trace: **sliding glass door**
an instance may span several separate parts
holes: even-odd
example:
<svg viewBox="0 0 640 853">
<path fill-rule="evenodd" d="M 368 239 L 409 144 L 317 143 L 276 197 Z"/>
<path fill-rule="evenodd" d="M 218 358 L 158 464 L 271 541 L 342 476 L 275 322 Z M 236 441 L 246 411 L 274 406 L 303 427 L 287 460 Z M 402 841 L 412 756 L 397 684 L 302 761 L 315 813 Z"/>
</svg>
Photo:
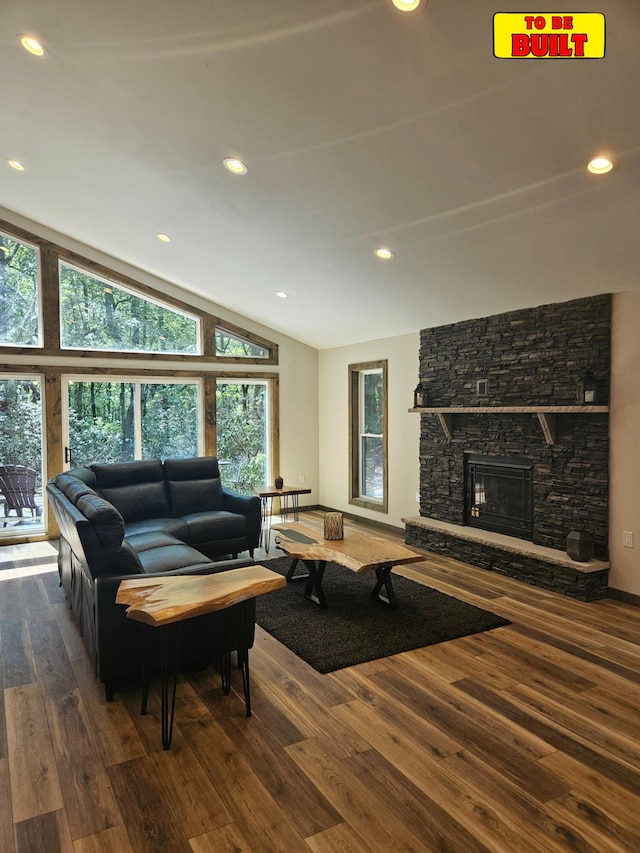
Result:
<svg viewBox="0 0 640 853">
<path fill-rule="evenodd" d="M 86 465 L 94 461 L 107 462 L 129 461 L 135 459 L 175 458 L 193 457 L 201 454 L 203 445 L 202 392 L 200 379 L 185 380 L 113 377 L 108 380 L 83 377 L 65 377 L 63 384 L 63 419 L 66 468 Z"/>
</svg>

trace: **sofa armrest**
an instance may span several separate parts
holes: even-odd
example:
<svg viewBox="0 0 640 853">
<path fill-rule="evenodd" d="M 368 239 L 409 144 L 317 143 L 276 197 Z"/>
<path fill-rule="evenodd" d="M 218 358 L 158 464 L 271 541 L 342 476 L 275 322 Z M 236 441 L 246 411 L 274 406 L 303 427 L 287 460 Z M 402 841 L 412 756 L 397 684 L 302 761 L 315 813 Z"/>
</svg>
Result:
<svg viewBox="0 0 640 853">
<path fill-rule="evenodd" d="M 222 489 L 223 503 L 223 510 L 243 515 L 247 518 L 247 527 L 248 537 L 251 549 L 255 548 L 259 543 L 262 519 L 261 512 L 261 499 L 257 496 L 251 496 L 238 494 L 225 488 Z"/>
</svg>

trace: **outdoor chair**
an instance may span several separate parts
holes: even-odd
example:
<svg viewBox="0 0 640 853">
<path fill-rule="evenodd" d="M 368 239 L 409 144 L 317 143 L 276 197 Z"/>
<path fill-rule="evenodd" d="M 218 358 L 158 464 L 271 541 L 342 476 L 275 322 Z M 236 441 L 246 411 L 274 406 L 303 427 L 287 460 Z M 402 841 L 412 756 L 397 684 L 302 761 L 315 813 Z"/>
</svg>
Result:
<svg viewBox="0 0 640 853">
<path fill-rule="evenodd" d="M 22 465 L 0 465 L 0 493 L 4 509 L 4 526 L 7 527 L 9 513 L 14 509 L 18 518 L 23 518 L 23 509 L 30 509 L 32 518 L 39 518 L 43 508 L 37 504 L 35 499 L 37 476 L 37 472 L 32 468 Z"/>
</svg>

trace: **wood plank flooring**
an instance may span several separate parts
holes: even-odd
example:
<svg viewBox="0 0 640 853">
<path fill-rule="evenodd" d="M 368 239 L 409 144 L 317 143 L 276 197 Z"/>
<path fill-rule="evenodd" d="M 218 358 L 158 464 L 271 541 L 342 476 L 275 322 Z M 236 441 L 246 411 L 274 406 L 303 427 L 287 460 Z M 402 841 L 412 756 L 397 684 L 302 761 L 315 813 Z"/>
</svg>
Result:
<svg viewBox="0 0 640 853">
<path fill-rule="evenodd" d="M 50 565 L 50 544 L 0 547 L 0 789 L 0 852 L 5 853 L 252 853 L 437 851 L 441 853 L 639 853 L 640 842 L 640 610 L 613 600 L 581 603 L 446 558 L 425 554 L 423 562 L 400 568 L 401 574 L 510 619 L 510 626 L 320 676 L 260 628 L 250 657 L 253 716 L 245 719 L 241 678 L 234 670 L 231 696 L 223 696 L 218 673 L 209 669 L 180 676 L 172 749 L 161 750 L 158 684 L 152 684 L 149 715 L 139 717 L 139 690 L 128 686 L 108 704 L 85 655 L 76 626 Z M 305 523 L 322 526 L 320 513 L 305 513 Z"/>
</svg>

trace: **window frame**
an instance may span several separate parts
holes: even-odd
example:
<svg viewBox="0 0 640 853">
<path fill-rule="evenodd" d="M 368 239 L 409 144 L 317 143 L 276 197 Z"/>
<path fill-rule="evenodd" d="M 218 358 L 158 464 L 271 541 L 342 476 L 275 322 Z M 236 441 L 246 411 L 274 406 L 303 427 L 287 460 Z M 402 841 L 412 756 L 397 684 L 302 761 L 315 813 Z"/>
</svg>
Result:
<svg viewBox="0 0 640 853">
<path fill-rule="evenodd" d="M 6 237 L 10 240 L 21 244 L 35 251 L 37 272 L 36 279 L 37 311 L 37 339 L 36 343 L 30 344 L 18 342 L 14 343 L 0 342 L 0 349 L 4 348 L 10 351 L 19 348 L 30 351 L 42 349 L 44 338 L 44 318 L 43 305 L 44 301 L 43 286 L 43 278 L 42 267 L 43 263 L 41 247 L 38 243 L 28 239 L 21 234 L 13 233 L 5 227 L 8 223 L 0 220 L 0 236 Z"/>
<path fill-rule="evenodd" d="M 82 351 L 96 354 L 96 358 L 108 353 L 129 354 L 144 358 L 148 357 L 171 356 L 194 357 L 203 355 L 203 341 L 202 318 L 195 313 L 181 309 L 162 299 L 140 291 L 119 281 L 114 277 L 99 274 L 59 256 L 58 261 L 58 286 L 60 291 L 62 270 L 63 266 L 74 272 L 85 276 L 106 287 L 112 287 L 136 298 L 154 305 L 169 312 L 193 321 L 195 325 L 195 352 L 183 352 L 173 349 L 164 350 L 122 349 L 63 345 L 62 336 L 62 301 L 59 296 L 60 330 L 60 347 L 70 352 Z"/>
<path fill-rule="evenodd" d="M 388 509 L 388 361 L 385 359 L 348 365 L 349 451 L 349 503 L 370 510 L 387 513 Z M 379 500 L 362 494 L 362 438 L 365 434 L 362 429 L 363 423 L 363 376 L 381 372 L 382 384 L 382 480 L 383 496 Z"/>
<path fill-rule="evenodd" d="M 69 425 L 69 383 L 75 382 L 92 383 L 115 383 L 130 384 L 134 386 L 134 452 L 133 461 L 142 460 L 142 430 L 141 385 L 195 385 L 197 389 L 198 406 L 197 412 L 198 446 L 197 455 L 205 455 L 205 422 L 204 407 L 205 392 L 203 378 L 194 376 L 173 376 L 130 374 L 110 374 L 74 373 L 70 371 L 61 375 L 62 395 L 62 442 L 64 450 L 63 470 L 77 467 L 78 463 L 71 459 Z"/>
</svg>

